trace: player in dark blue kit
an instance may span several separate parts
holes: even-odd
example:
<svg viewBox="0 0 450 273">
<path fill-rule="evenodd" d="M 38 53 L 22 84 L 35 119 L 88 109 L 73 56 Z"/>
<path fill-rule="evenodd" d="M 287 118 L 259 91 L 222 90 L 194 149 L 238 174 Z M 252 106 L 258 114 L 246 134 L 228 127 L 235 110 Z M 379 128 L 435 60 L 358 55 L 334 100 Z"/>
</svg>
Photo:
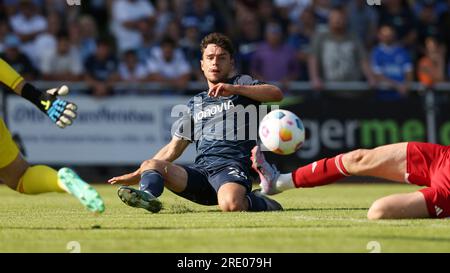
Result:
<svg viewBox="0 0 450 273">
<path fill-rule="evenodd" d="M 257 144 L 254 139 L 239 137 L 238 131 L 243 129 L 248 132 L 250 119 L 237 120 L 230 129 L 229 120 L 241 111 L 247 106 L 258 106 L 263 102 L 281 101 L 284 96 L 278 87 L 257 81 L 246 75 L 232 75 L 234 67 L 233 55 L 234 51 L 232 44 L 225 35 L 213 33 L 204 38 L 201 43 L 202 58 L 201 66 L 210 90 L 199 93 L 189 101 L 186 113 L 174 124 L 173 139 L 151 159 L 144 161 L 138 170 L 132 173 L 110 179 L 108 183 L 125 185 L 118 189 L 118 194 L 122 201 L 132 207 L 142 208 L 155 213 L 163 207 L 158 198 L 162 193 L 164 186 L 178 195 L 197 203 L 205 205 L 218 205 L 222 211 L 257 211 L 282 210 L 281 205 L 265 196 L 251 191 L 254 174 L 251 167 L 251 149 Z M 193 141 L 196 145 L 197 155 L 194 165 L 182 166 L 173 163 Z M 139 184 L 139 190 L 129 186 Z"/>
</svg>

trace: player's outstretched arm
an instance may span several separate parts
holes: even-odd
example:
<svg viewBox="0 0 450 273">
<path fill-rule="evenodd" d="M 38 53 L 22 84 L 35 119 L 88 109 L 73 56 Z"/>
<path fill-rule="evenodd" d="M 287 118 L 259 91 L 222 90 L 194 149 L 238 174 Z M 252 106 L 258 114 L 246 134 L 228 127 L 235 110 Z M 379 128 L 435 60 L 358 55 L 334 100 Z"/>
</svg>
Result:
<svg viewBox="0 0 450 273">
<path fill-rule="evenodd" d="M 180 138 L 176 136 L 174 136 L 171 141 L 158 152 L 152 159 L 170 162 L 174 161 L 181 156 L 190 143 L 189 141 Z M 107 183 L 113 184 L 117 184 L 129 186 L 138 184 L 141 178 L 141 174 L 144 171 L 140 168 L 135 171 L 127 174 L 109 179 Z"/>
<path fill-rule="evenodd" d="M 5 62 L 4 60 L 0 59 L 0 81 L 3 83 L 17 94 L 28 100 L 34 104 L 43 112 L 60 128 L 64 128 L 72 124 L 73 121 L 76 117 L 76 111 L 77 107 L 76 105 L 65 100 L 58 99 L 57 96 L 66 96 L 69 92 L 69 88 L 65 85 L 42 92 L 29 83 L 26 82 L 21 75 Z"/>
<path fill-rule="evenodd" d="M 153 158 L 154 159 L 163 161 L 172 162 L 179 158 L 183 153 L 188 146 L 189 146 L 190 142 L 177 136 L 173 136 L 172 140 L 156 154 Z"/>
<path fill-rule="evenodd" d="M 76 112 L 78 107 L 74 103 L 58 98 L 58 96 L 66 96 L 69 92 L 69 88 L 65 85 L 60 86 L 60 87 L 47 90 L 43 92 L 37 89 L 32 85 L 28 83 L 24 83 L 23 87 L 20 95 L 31 102 L 40 110 L 48 116 L 58 127 L 63 128 L 72 125 L 73 121 L 77 116 Z"/>
</svg>

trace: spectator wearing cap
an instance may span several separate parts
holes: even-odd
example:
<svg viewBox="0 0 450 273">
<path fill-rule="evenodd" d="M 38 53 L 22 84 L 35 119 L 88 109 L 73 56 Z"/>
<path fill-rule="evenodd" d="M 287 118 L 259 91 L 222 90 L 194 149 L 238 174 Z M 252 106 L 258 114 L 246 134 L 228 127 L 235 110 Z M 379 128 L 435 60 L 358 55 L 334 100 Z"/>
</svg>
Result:
<svg viewBox="0 0 450 273">
<path fill-rule="evenodd" d="M 379 100 L 392 101 L 400 99 L 408 94 L 410 85 L 413 78 L 413 65 L 408 51 L 402 45 L 397 42 L 396 38 L 395 29 L 389 25 L 384 25 L 379 28 L 378 36 L 379 44 L 372 50 L 372 66 L 379 85 L 377 93 L 377 97 Z"/>
<path fill-rule="evenodd" d="M 19 6 L 19 12 L 10 18 L 10 24 L 14 33 L 19 36 L 20 40 L 22 41 L 22 45 L 21 49 L 30 59 L 35 65 L 38 61 L 35 47 L 35 40 L 38 35 L 46 31 L 48 26 L 47 20 L 40 12 L 34 1 L 28 0 L 21 0 Z"/>
<path fill-rule="evenodd" d="M 308 60 L 308 65 L 309 73 L 314 90 L 322 90 L 324 82 L 360 81 L 364 79 L 368 81 L 369 85 L 375 86 L 375 79 L 370 66 L 367 56 L 367 52 L 358 39 L 347 31 L 347 20 L 345 12 L 339 8 L 335 8 L 330 12 L 329 25 L 329 31 L 323 32 L 319 32 L 314 36 Z"/>
<path fill-rule="evenodd" d="M 150 1 L 144 0 L 115 0 L 112 5 L 112 19 L 111 26 L 117 42 L 119 52 L 123 52 L 127 50 L 139 48 L 142 42 L 141 32 L 139 30 L 141 20 L 153 20 L 156 11 Z"/>
<path fill-rule="evenodd" d="M 147 60 L 147 64 L 149 72 L 149 80 L 160 83 L 168 87 L 168 91 L 173 91 L 185 89 L 190 78 L 191 68 L 184 55 L 181 49 L 177 47 L 176 42 L 170 38 L 164 38 L 161 42 L 159 46 L 155 47 L 152 51 L 151 57 Z"/>
<path fill-rule="evenodd" d="M 74 46 L 70 43 L 69 35 L 65 32 L 60 32 L 57 37 L 57 46 L 56 50 L 51 52 L 43 56 L 41 67 L 41 71 L 45 80 L 58 81 L 77 81 L 82 79 L 83 68 L 82 61 L 78 48 Z"/>
<path fill-rule="evenodd" d="M 20 39 L 14 34 L 10 34 L 5 37 L 4 42 L 4 53 L 0 55 L 1 58 L 15 69 L 18 73 L 24 77 L 27 81 L 36 79 L 38 72 L 35 68 L 30 60 L 26 55 L 22 53 L 20 49 L 21 43 Z"/>
<path fill-rule="evenodd" d="M 296 80 L 299 75 L 299 66 L 295 56 L 296 53 L 293 47 L 284 41 L 282 29 L 280 25 L 276 22 L 271 22 L 266 26 L 265 35 L 265 40 L 258 48 L 252 58 L 251 63 L 251 74 L 257 78 L 264 81 L 275 82 L 281 82 L 286 88 L 286 84 L 290 81 Z"/>
</svg>

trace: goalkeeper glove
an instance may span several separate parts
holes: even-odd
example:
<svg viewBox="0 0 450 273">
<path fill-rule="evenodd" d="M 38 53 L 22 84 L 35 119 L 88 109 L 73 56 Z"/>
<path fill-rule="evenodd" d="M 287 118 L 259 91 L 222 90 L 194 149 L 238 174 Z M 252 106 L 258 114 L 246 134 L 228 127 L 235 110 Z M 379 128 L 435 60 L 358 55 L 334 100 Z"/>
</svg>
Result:
<svg viewBox="0 0 450 273">
<path fill-rule="evenodd" d="M 34 104 L 52 120 L 58 127 L 63 128 L 70 126 L 73 122 L 77 115 L 76 112 L 77 108 L 76 104 L 69 102 L 65 100 L 58 99 L 57 96 L 66 96 L 69 92 L 69 88 L 65 85 L 61 86 L 57 88 L 50 89 L 45 92 L 40 91 L 36 89 L 32 84 L 26 83 L 22 90 L 22 97 L 28 100 Z"/>
</svg>

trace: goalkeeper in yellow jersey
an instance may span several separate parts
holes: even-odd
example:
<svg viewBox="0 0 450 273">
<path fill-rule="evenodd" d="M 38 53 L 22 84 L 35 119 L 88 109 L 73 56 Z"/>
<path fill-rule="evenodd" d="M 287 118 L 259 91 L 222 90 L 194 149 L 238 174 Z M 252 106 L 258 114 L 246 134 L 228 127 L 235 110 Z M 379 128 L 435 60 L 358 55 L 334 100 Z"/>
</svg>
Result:
<svg viewBox="0 0 450 273">
<path fill-rule="evenodd" d="M 18 192 L 31 195 L 50 192 L 66 192 L 72 195 L 80 201 L 88 210 L 100 213 L 104 211 L 104 204 L 100 196 L 94 188 L 79 178 L 77 174 L 70 169 L 64 168 L 57 171 L 47 166 L 30 166 L 21 155 L 2 119 L 0 117 L 0 181 L 4 183 L 9 187 Z M 76 116 L 76 112 L 77 108 L 75 104 L 58 98 L 57 96 L 66 96 L 69 92 L 68 87 L 64 85 L 60 87 L 48 90 L 44 92 L 37 89 L 32 85 L 28 83 L 9 65 L 2 59 L 0 59 L 0 82 L 12 90 L 17 94 L 28 100 L 32 103 L 50 118 L 58 127 L 62 128 L 71 125 Z"/>
</svg>

